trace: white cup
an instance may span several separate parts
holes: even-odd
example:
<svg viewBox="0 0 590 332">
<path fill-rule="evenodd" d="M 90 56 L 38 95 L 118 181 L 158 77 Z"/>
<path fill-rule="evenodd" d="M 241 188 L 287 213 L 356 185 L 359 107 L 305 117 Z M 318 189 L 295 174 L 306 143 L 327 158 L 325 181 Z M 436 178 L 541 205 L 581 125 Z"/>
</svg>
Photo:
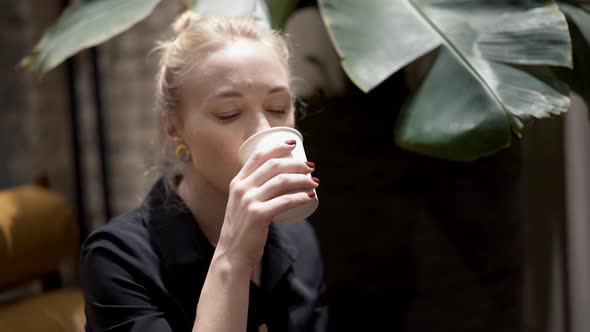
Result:
<svg viewBox="0 0 590 332">
<path fill-rule="evenodd" d="M 291 153 L 291 157 L 303 161 L 307 161 L 307 159 L 303 145 L 303 138 L 300 132 L 290 127 L 273 127 L 256 133 L 246 140 L 240 147 L 239 154 L 242 164 L 247 160 L 251 153 L 257 150 L 265 150 L 281 144 L 285 144 L 285 141 L 292 139 L 296 141 L 296 145 Z M 285 224 L 303 220 L 312 214 L 317 208 L 319 204 L 317 192 L 312 201 L 303 205 L 288 210 L 274 217 L 273 222 L 281 223 Z M 311 178 L 311 173 L 307 175 Z"/>
</svg>

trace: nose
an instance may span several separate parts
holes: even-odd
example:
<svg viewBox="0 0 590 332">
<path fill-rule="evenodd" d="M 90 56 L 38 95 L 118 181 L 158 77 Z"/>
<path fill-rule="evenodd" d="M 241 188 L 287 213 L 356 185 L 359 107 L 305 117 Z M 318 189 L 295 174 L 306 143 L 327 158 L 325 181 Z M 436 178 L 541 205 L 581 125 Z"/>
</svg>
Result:
<svg viewBox="0 0 590 332">
<path fill-rule="evenodd" d="M 249 117 L 247 129 L 244 133 L 243 141 L 244 141 L 253 135 L 261 131 L 272 127 L 266 115 L 262 112 L 256 112 L 255 115 Z"/>
<path fill-rule="evenodd" d="M 264 112 L 259 112 L 256 114 L 254 128 L 254 133 L 270 128 L 271 128 L 271 126 Z"/>
<path fill-rule="evenodd" d="M 259 112 L 252 112 L 248 114 L 248 118 L 247 125 L 245 128 L 243 140 L 244 141 L 253 135 L 259 132 L 272 127 L 264 111 Z"/>
</svg>

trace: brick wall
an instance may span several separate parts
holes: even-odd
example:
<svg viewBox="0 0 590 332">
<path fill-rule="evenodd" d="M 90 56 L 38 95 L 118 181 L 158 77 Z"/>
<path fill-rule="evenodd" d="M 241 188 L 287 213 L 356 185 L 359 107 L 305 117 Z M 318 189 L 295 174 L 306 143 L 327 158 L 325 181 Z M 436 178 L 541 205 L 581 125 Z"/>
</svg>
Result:
<svg viewBox="0 0 590 332">
<path fill-rule="evenodd" d="M 146 177 L 146 172 L 160 150 L 159 136 L 160 132 L 159 117 L 153 110 L 154 80 L 157 68 L 157 57 L 148 55 L 156 40 L 166 37 L 168 26 L 181 9 L 178 2 L 165 1 L 158 5 L 153 14 L 124 33 L 99 46 L 99 62 L 102 94 L 108 168 L 109 177 L 107 181 L 111 189 L 110 199 L 114 216 L 137 206 L 141 201 L 150 184 L 151 179 Z M 101 176 L 97 142 L 94 97 L 92 87 L 92 71 L 89 52 L 83 52 L 77 59 L 77 83 L 81 105 L 80 114 L 81 119 L 84 173 L 84 184 L 89 228 L 93 229 L 107 222 L 103 207 Z"/>
<path fill-rule="evenodd" d="M 52 187 L 72 198 L 71 158 L 69 152 L 70 143 L 68 133 L 67 96 L 64 73 L 61 69 L 50 73 L 40 80 L 15 69 L 22 57 L 32 49 L 44 29 L 59 13 L 58 6 L 59 1 L 48 0 L 40 3 L 32 1 L 3 1 L 0 5 L 0 41 L 2 45 L 0 56 L 0 66 L 3 77 L 0 83 L 2 106 L 0 113 L 0 152 L 2 156 L 0 163 L 0 189 L 31 182 L 33 177 L 41 173 L 46 173 L 50 178 Z"/>
</svg>

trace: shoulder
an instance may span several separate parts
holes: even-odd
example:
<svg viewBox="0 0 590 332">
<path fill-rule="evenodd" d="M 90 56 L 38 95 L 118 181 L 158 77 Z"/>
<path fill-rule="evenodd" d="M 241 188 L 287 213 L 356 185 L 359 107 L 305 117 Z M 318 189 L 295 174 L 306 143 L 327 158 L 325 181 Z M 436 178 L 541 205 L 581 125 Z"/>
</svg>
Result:
<svg viewBox="0 0 590 332">
<path fill-rule="evenodd" d="M 93 231 L 83 243 L 80 255 L 80 271 L 82 275 L 99 273 L 107 275 L 114 273 L 143 274 L 149 270 L 157 268 L 159 259 L 150 240 L 149 232 L 140 209 L 135 209 L 110 220 L 108 224 L 102 226 Z"/>
<path fill-rule="evenodd" d="M 131 331 L 140 326 L 145 330 L 171 331 L 168 321 L 163 318 L 158 295 L 164 294 L 165 290 L 161 282 L 160 261 L 150 242 L 149 232 L 140 209 L 136 209 L 112 219 L 109 223 L 96 229 L 86 240 L 83 245 L 80 258 L 80 285 L 84 296 L 87 330 L 106 331 Z"/>
<path fill-rule="evenodd" d="M 98 228 L 91 233 L 84 242 L 82 246 L 82 255 L 86 254 L 94 250 L 101 248 L 108 250 L 125 252 L 129 253 L 138 249 L 144 249 L 149 243 L 149 233 L 144 221 L 143 215 L 139 209 L 135 209 L 123 214 L 115 217 L 106 224 Z"/>
</svg>

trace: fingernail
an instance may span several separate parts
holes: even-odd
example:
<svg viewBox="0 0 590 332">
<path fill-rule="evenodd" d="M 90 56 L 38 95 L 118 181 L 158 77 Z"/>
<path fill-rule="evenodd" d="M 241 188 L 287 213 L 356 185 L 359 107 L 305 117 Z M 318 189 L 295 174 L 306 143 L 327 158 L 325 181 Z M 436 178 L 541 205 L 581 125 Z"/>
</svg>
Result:
<svg viewBox="0 0 590 332">
<path fill-rule="evenodd" d="M 307 160 L 306 165 L 311 168 L 315 168 L 315 164 L 312 162 L 308 161 Z"/>
<path fill-rule="evenodd" d="M 295 145 L 296 143 L 296 141 L 294 140 L 288 140 L 284 142 L 288 145 Z"/>
<path fill-rule="evenodd" d="M 312 180 L 317 183 L 319 184 L 320 181 L 319 178 L 316 177 L 312 177 Z"/>
<path fill-rule="evenodd" d="M 314 191 L 311 191 L 307 193 L 310 198 L 312 198 L 316 195 Z"/>
</svg>

